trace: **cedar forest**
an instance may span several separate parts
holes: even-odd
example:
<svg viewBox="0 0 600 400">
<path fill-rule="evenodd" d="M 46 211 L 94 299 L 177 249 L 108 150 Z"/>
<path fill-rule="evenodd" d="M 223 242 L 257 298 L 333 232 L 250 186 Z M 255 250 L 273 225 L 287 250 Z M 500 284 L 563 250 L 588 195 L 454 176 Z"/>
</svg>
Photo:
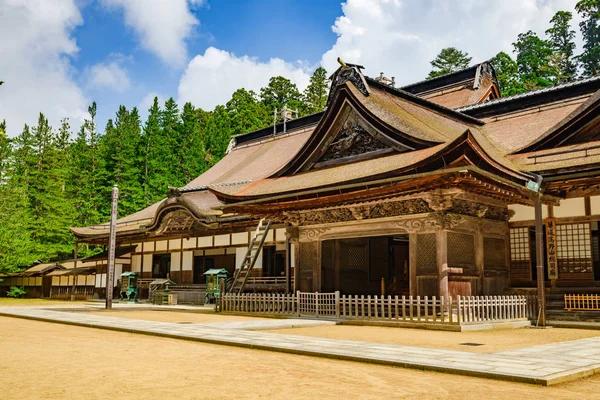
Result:
<svg viewBox="0 0 600 400">
<path fill-rule="evenodd" d="M 281 76 L 274 77 L 257 93 L 239 88 L 225 105 L 218 106 L 212 111 L 204 111 L 187 102 L 181 109 L 172 97 L 160 105 L 156 97 L 145 121 L 141 121 L 138 110 L 121 106 L 101 132 L 95 121 L 97 107 L 96 102 L 89 106 L 86 120 L 77 132 L 73 133 L 68 120 L 64 119 L 59 127 L 51 127 L 42 112 L 35 127 L 25 125 L 17 138 L 6 137 L 6 122 L 0 122 L 0 273 L 16 272 L 37 262 L 58 261 L 73 258 L 73 237 L 69 230 L 70 226 L 87 226 L 105 222 L 109 219 L 111 191 L 114 184 L 120 187 L 119 216 L 129 215 L 166 197 L 168 186 L 181 187 L 208 169 L 224 156 L 232 136 L 267 127 L 273 124 L 273 109 L 281 110 L 285 105 L 303 116 L 322 111 L 325 107 L 328 91 L 328 73 L 319 66 L 311 77 L 309 86 L 301 94 L 293 82 Z M 580 26 L 584 46 L 577 56 L 574 42 L 575 32 L 571 26 L 572 12 L 559 10 L 552 19 L 543 38 L 530 31 L 519 34 L 513 44 L 515 59 L 503 51 L 493 58 L 502 96 L 512 95 L 598 74 L 600 70 L 600 0 L 580 0 L 574 9 L 583 17 Z M 433 61 L 429 79 L 466 68 L 472 60 L 467 53 L 451 47 L 443 49 Z M 97 249 L 80 246 L 80 257 L 95 253 Z"/>
</svg>

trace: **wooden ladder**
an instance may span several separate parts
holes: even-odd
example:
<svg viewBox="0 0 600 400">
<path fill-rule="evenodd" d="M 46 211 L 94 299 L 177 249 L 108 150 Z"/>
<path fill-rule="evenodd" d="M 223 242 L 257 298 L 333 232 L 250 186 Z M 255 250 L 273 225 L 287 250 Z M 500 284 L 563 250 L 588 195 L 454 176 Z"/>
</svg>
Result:
<svg viewBox="0 0 600 400">
<path fill-rule="evenodd" d="M 230 293 L 234 293 L 241 294 L 243 291 L 263 247 L 266 237 L 271 225 L 271 220 L 266 221 L 266 225 L 263 217 L 260 221 L 249 244 L 248 248 L 240 268 L 235 271 L 232 284 L 229 290 Z"/>
</svg>

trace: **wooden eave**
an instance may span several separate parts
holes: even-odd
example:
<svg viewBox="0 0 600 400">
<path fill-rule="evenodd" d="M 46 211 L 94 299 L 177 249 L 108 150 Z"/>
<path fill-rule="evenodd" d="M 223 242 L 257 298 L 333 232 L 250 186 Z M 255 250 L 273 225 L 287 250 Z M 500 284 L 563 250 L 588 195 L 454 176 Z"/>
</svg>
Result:
<svg viewBox="0 0 600 400">
<path fill-rule="evenodd" d="M 501 179 L 475 167 L 457 167 L 428 174 L 408 176 L 403 179 L 374 181 L 365 183 L 361 186 L 352 186 L 340 187 L 336 190 L 298 193 L 294 196 L 281 196 L 277 198 L 262 199 L 238 203 L 224 206 L 227 211 L 252 215 L 265 215 L 288 211 L 294 211 L 318 208 L 340 206 L 365 201 L 373 201 L 431 191 L 439 188 L 448 189 L 458 188 L 509 204 L 517 204 L 532 205 L 534 200 L 530 191 L 512 182 Z M 555 200 L 547 196 L 546 202 L 554 202 Z"/>
</svg>

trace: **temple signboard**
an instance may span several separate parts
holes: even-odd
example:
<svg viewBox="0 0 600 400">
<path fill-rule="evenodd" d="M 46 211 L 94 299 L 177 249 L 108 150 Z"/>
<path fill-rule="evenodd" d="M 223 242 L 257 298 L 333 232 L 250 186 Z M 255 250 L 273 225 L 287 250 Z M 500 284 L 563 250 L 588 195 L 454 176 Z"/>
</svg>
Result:
<svg viewBox="0 0 600 400">
<path fill-rule="evenodd" d="M 556 221 L 553 217 L 546 220 L 546 245 L 547 251 L 548 273 L 548 279 L 554 280 L 558 278 L 557 251 L 556 244 Z"/>
</svg>

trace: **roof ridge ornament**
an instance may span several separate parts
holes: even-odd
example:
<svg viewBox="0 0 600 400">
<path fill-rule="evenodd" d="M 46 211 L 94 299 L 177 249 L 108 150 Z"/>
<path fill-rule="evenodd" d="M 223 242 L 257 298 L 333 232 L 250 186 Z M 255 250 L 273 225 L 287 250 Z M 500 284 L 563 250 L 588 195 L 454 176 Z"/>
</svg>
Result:
<svg viewBox="0 0 600 400">
<path fill-rule="evenodd" d="M 327 104 L 329 104 L 334 94 L 340 86 L 347 82 L 351 82 L 364 96 L 370 96 L 370 89 L 364 76 L 361 71 L 365 67 L 355 64 L 345 63 L 339 56 L 337 60 L 341 67 L 334 72 L 330 78 L 332 82 Z"/>
</svg>

